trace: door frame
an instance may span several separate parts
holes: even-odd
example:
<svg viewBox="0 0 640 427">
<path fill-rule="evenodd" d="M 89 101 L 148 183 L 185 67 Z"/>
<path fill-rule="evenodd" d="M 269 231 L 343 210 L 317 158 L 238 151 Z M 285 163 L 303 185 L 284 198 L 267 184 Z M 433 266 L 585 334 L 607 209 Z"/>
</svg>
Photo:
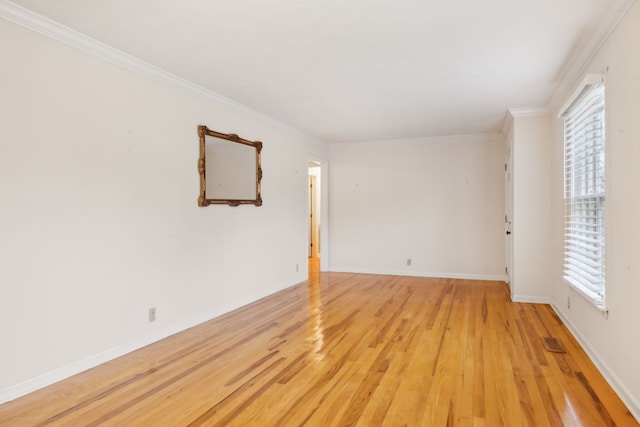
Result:
<svg viewBox="0 0 640 427">
<path fill-rule="evenodd" d="M 508 138 L 505 149 L 505 173 L 504 177 L 505 197 L 505 225 L 504 229 L 505 233 L 504 237 L 505 241 L 505 280 L 509 286 L 510 292 L 512 296 L 514 295 L 513 274 L 513 216 L 514 206 L 513 201 L 514 197 L 513 174 L 513 146 L 512 141 Z"/>
<path fill-rule="evenodd" d="M 315 202 L 319 203 L 320 217 L 320 231 L 319 235 L 320 249 L 319 253 L 320 259 L 320 271 L 329 271 L 329 208 L 328 197 L 329 183 L 328 179 L 329 175 L 328 166 L 328 162 L 312 157 L 307 157 L 307 172 L 305 177 L 307 192 L 307 202 L 309 199 L 309 167 L 320 167 L 320 196 Z M 310 243 L 310 220 L 309 222 L 310 210 L 309 203 L 307 203 L 306 215 L 307 231 L 307 243 L 305 249 L 305 259 L 308 258 Z"/>
</svg>

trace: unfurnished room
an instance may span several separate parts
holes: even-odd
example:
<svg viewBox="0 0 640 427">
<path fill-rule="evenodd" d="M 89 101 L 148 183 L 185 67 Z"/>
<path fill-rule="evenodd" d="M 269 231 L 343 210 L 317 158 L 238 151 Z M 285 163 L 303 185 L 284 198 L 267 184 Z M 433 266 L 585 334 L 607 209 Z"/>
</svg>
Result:
<svg viewBox="0 0 640 427">
<path fill-rule="evenodd" d="M 292 1 L 0 0 L 0 426 L 469 426 L 640 426 L 640 3 L 635 0 L 568 0 L 456 2 L 364 0 Z"/>
</svg>

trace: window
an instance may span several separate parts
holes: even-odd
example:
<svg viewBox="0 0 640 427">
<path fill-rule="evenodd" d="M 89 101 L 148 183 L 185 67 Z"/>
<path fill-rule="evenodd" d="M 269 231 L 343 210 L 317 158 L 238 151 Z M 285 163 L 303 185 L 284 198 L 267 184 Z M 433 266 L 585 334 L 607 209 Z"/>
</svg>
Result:
<svg viewBox="0 0 640 427">
<path fill-rule="evenodd" d="M 587 84 L 562 115 L 565 120 L 565 174 L 564 275 L 564 279 L 574 288 L 593 302 L 595 306 L 602 310 L 606 310 L 605 299 L 605 86 L 600 76 L 596 83 Z"/>
</svg>

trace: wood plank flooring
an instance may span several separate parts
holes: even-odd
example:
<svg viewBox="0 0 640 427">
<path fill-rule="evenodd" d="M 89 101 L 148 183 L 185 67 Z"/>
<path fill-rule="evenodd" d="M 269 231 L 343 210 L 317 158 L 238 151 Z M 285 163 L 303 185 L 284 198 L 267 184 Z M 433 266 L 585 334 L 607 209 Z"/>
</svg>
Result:
<svg viewBox="0 0 640 427">
<path fill-rule="evenodd" d="M 505 283 L 337 273 L 311 274 L 310 280 L 54 385 L 0 406 L 0 426 L 378 426 L 634 426 L 638 425 L 549 306 L 511 303 Z M 557 338 L 567 352 L 547 352 L 543 344 L 543 337 Z"/>
</svg>

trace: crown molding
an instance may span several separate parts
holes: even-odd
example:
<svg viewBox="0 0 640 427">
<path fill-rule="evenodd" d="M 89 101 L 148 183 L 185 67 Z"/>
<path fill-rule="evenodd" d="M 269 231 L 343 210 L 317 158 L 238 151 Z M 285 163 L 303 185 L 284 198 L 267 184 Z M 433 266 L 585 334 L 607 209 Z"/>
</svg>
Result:
<svg viewBox="0 0 640 427">
<path fill-rule="evenodd" d="M 550 112 L 547 107 L 532 107 L 528 108 L 508 108 L 508 114 L 515 118 L 542 116 L 548 115 Z"/>
<path fill-rule="evenodd" d="M 4 19 L 96 57 L 128 70 L 211 104 L 220 105 L 249 115 L 258 120 L 301 135 L 321 143 L 325 142 L 287 124 L 187 80 L 126 53 L 48 18 L 7 0 L 0 0 L 0 18 Z"/>
<path fill-rule="evenodd" d="M 633 5 L 636 0 L 624 0 L 620 7 L 616 8 L 607 8 L 606 12 L 601 16 L 596 27 L 594 28 L 589 37 L 574 50 L 569 59 L 559 74 L 557 81 L 559 82 L 553 92 L 547 104 L 550 111 L 556 111 L 566 98 L 570 96 L 571 89 L 576 86 L 581 79 L 589 64 L 610 36 L 619 23 Z"/>
<path fill-rule="evenodd" d="M 507 109 L 501 130 L 501 134 L 505 136 L 508 134 L 513 124 L 514 119 L 518 118 L 544 116 L 551 114 L 547 107 L 527 107 L 525 108 L 511 108 Z"/>
<path fill-rule="evenodd" d="M 445 136 L 422 137 L 412 138 L 374 140 L 362 141 L 334 142 L 329 144 L 330 148 L 335 147 L 358 146 L 366 145 L 370 147 L 378 146 L 382 147 L 387 146 L 392 146 L 396 147 L 401 144 L 408 145 L 412 145 L 438 143 L 475 142 L 482 142 L 500 140 L 504 140 L 504 135 L 500 133 L 483 133 L 481 134 L 453 135 Z"/>
</svg>

